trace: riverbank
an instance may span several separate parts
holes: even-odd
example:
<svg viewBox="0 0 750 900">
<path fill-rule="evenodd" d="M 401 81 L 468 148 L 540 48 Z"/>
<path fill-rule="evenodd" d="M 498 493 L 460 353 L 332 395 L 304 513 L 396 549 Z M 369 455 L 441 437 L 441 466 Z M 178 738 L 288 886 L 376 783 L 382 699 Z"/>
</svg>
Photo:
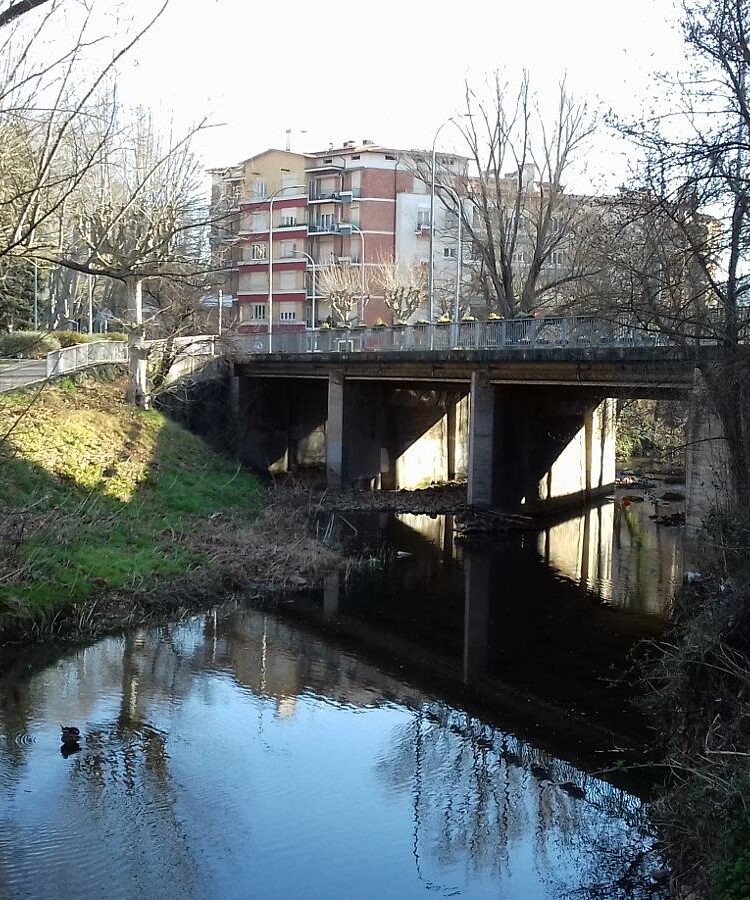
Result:
<svg viewBox="0 0 750 900">
<path fill-rule="evenodd" d="M 297 490 L 265 490 L 256 477 L 214 452 L 199 438 L 155 411 L 138 410 L 124 403 L 124 381 L 118 377 L 97 378 L 91 375 L 0 396 L 0 643 L 67 635 L 90 636 L 202 607 L 235 593 L 287 590 L 311 585 L 340 563 L 338 553 L 308 533 L 309 495 Z"/>
</svg>

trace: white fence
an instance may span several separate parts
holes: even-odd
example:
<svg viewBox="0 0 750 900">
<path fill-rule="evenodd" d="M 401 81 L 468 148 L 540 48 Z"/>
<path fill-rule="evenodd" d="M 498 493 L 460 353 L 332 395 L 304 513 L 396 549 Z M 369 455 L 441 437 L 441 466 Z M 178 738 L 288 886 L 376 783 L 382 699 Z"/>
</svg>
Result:
<svg viewBox="0 0 750 900">
<path fill-rule="evenodd" d="M 122 341 L 94 341 L 89 343 L 79 344 L 48 353 L 46 357 L 46 377 L 50 378 L 87 368 L 94 365 L 113 363 L 128 363 L 128 345 Z"/>
</svg>

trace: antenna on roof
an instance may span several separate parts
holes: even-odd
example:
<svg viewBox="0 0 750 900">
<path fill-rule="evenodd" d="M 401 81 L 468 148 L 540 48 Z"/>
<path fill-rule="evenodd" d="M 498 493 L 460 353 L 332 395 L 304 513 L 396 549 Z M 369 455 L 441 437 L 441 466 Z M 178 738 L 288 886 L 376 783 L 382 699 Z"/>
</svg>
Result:
<svg viewBox="0 0 750 900">
<path fill-rule="evenodd" d="M 286 151 L 291 151 L 291 136 L 293 132 L 297 134 L 307 134 L 307 130 L 300 130 L 288 128 L 285 131 L 286 138 L 285 141 L 285 147 Z"/>
</svg>

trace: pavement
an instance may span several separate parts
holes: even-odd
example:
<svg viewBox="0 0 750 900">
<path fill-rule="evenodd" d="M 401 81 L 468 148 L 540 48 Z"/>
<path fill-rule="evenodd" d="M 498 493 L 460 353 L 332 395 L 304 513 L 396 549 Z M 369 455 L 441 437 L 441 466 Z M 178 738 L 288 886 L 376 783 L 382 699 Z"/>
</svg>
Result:
<svg viewBox="0 0 750 900">
<path fill-rule="evenodd" d="M 25 360 L 21 361 L 9 360 L 0 360 L 0 393 L 5 392 L 46 380 L 46 360 Z"/>
</svg>

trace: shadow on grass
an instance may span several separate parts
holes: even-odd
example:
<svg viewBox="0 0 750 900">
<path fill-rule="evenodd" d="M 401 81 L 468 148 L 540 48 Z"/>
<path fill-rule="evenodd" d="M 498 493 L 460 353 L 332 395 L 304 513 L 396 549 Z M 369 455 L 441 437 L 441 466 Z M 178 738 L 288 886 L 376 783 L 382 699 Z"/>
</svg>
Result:
<svg viewBox="0 0 750 900">
<path fill-rule="evenodd" d="M 73 604 L 88 600 L 101 591 L 143 592 L 161 579 L 182 578 L 205 567 L 206 561 L 192 541 L 209 517 L 231 512 L 253 516 L 261 503 L 258 480 L 208 448 L 205 442 L 155 411 L 137 411 L 123 404 L 114 385 L 100 386 L 100 391 L 63 385 L 49 390 L 0 450 L 0 539 L 5 544 L 0 579 L 0 631 L 9 617 L 48 617 Z M 17 400 L 0 405 L 0 419 L 12 415 Z"/>
</svg>

